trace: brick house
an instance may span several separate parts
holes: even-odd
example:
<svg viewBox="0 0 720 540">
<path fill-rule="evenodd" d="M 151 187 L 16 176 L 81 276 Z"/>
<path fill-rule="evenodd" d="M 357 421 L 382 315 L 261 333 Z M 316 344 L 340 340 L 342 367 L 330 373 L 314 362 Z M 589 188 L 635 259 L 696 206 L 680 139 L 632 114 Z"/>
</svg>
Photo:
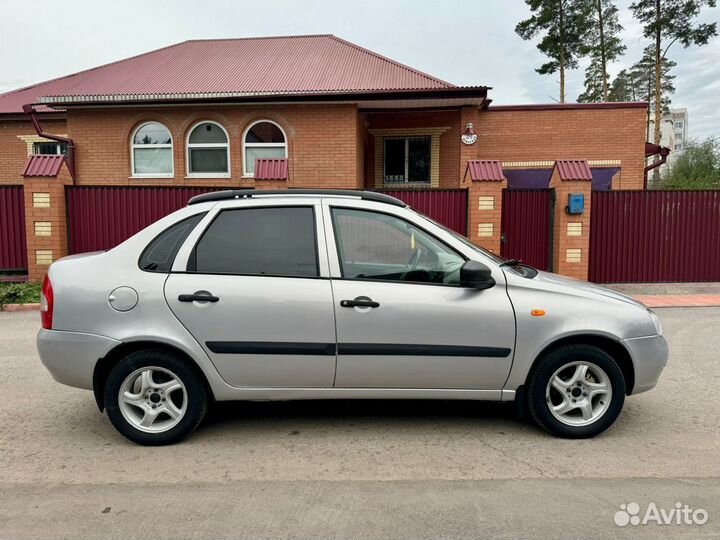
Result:
<svg viewBox="0 0 720 540">
<path fill-rule="evenodd" d="M 48 263 L 68 253 L 67 227 L 77 226 L 66 208 L 66 190 L 85 186 L 217 188 L 298 188 L 312 187 L 389 190 L 465 190 L 468 194 L 468 238 L 493 250 L 501 250 L 500 204 L 504 188 L 546 188 L 568 179 L 589 196 L 591 189 L 642 189 L 644 176 L 646 103 L 492 106 L 488 86 L 458 87 L 331 35 L 306 36 L 190 41 L 0 95 L 0 186 L 23 186 L 27 267 L 31 279 L 42 277 Z M 587 241 L 572 240 L 572 257 L 555 234 L 556 271 L 587 277 Z M 557 162 L 582 161 L 583 178 L 559 178 Z M 0 256 L 12 242 L 5 233 Z"/>
</svg>

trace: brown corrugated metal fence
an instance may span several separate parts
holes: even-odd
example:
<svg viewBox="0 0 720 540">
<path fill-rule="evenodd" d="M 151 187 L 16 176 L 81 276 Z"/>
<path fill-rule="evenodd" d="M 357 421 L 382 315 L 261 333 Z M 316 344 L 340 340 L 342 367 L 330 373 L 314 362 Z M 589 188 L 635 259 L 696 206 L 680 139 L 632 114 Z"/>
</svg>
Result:
<svg viewBox="0 0 720 540">
<path fill-rule="evenodd" d="M 27 256 L 23 186 L 0 186 L 0 270 L 22 270 L 27 269 Z"/>
<path fill-rule="evenodd" d="M 720 191 L 610 191 L 592 193 L 590 249 L 590 280 L 602 283 L 645 282 L 687 282 L 720 281 Z"/>
<path fill-rule="evenodd" d="M 385 190 L 381 192 L 397 198 L 407 203 L 415 210 L 427 216 L 441 224 L 461 234 L 465 235 L 467 231 L 467 189 L 424 189 L 422 190 Z"/>
<path fill-rule="evenodd" d="M 126 187 L 70 187 L 66 188 L 69 250 L 71 254 L 112 248 L 137 232 L 164 216 L 186 205 L 189 199 L 196 195 L 224 188 Z"/>
</svg>

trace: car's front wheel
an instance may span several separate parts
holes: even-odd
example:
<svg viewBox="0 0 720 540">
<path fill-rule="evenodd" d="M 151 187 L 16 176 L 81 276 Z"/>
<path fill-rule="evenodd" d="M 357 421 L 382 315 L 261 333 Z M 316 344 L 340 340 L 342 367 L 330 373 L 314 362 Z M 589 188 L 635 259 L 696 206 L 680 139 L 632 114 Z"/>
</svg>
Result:
<svg viewBox="0 0 720 540">
<path fill-rule="evenodd" d="M 104 395 L 105 407 L 112 423 L 119 432 L 132 441 L 145 445 L 166 445 L 180 441 L 194 431 L 205 416 L 208 400 L 206 389 L 197 371 L 175 355 L 166 351 L 144 350 L 132 353 L 120 361 L 111 372 L 106 383 Z"/>
<path fill-rule="evenodd" d="M 626 387 L 623 373 L 615 360 L 603 350 L 591 345 L 575 344 L 561 347 L 544 356 L 535 367 L 528 382 L 528 409 L 536 423 L 554 435 L 567 438 L 585 438 L 592 437 L 604 431 L 614 423 L 623 407 Z"/>
</svg>

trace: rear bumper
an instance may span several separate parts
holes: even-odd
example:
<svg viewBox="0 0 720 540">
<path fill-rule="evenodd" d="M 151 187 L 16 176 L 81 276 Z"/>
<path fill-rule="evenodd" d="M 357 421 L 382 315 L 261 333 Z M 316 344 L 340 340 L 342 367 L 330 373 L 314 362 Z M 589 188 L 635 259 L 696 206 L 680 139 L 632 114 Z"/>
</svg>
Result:
<svg viewBox="0 0 720 540">
<path fill-rule="evenodd" d="M 42 362 L 55 380 L 63 384 L 84 389 L 93 389 L 93 372 L 98 359 L 103 357 L 120 342 L 104 336 L 83 333 L 40 329 L 36 341 L 39 354 Z"/>
<path fill-rule="evenodd" d="M 662 371 L 667 363 L 669 352 L 667 343 L 663 336 L 655 336 L 644 337 L 627 339 L 623 341 L 631 355 L 634 367 L 635 375 L 635 382 L 631 394 L 636 394 L 650 390 L 656 385 Z"/>
</svg>

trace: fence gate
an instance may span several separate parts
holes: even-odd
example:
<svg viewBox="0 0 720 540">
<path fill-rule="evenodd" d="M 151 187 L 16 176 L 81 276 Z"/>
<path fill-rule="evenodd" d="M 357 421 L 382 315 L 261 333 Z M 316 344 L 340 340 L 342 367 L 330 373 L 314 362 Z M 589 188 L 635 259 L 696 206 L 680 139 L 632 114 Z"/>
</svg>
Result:
<svg viewBox="0 0 720 540">
<path fill-rule="evenodd" d="M 592 193 L 589 275 L 591 281 L 603 283 L 644 282 L 681 282 L 720 281 L 720 191 L 600 191 Z"/>
<path fill-rule="evenodd" d="M 415 210 L 427 216 L 441 224 L 463 235 L 467 234 L 467 189 L 424 189 L 422 190 L 384 190 L 380 192 L 397 198 L 407 203 Z"/>
<path fill-rule="evenodd" d="M 518 259 L 541 270 L 551 270 L 552 260 L 552 219 L 554 207 L 554 189 L 505 189 L 503 193 L 502 210 L 501 256 Z"/>
<path fill-rule="evenodd" d="M 71 254 L 112 248 L 137 232 L 168 214 L 186 205 L 190 198 L 199 194 L 226 188 L 130 187 L 66 187 L 69 250 Z"/>
<path fill-rule="evenodd" d="M 24 192 L 22 186 L 0 186 L 0 270 L 27 270 L 27 257 L 24 204 Z"/>
</svg>

